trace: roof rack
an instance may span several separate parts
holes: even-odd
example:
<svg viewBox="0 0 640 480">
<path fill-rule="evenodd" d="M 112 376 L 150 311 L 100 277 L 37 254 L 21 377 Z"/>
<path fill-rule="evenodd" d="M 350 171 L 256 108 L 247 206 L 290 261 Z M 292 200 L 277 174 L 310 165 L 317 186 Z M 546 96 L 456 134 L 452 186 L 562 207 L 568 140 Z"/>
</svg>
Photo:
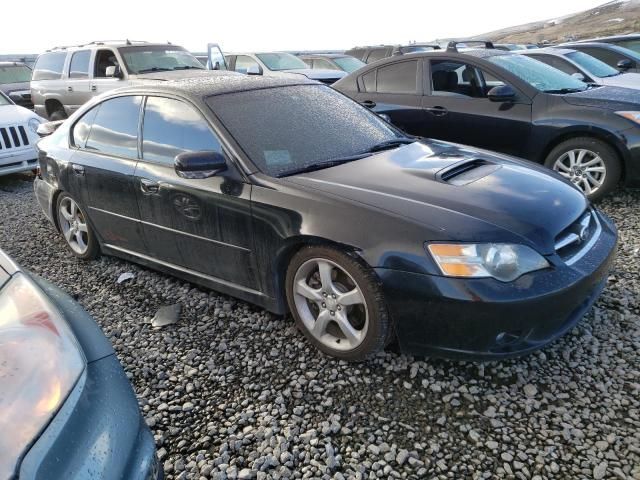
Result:
<svg viewBox="0 0 640 480">
<path fill-rule="evenodd" d="M 495 49 L 493 42 L 484 40 L 468 40 L 466 41 L 450 41 L 447 46 L 447 51 L 452 52 L 458 52 L 458 45 L 479 44 L 483 44 L 486 49 Z"/>
<path fill-rule="evenodd" d="M 433 50 L 441 50 L 441 46 L 438 44 L 432 43 L 434 44 L 422 43 L 413 44 L 397 46 L 397 50 L 393 55 L 401 55 L 407 53 L 416 53 L 409 51 L 413 48 L 430 48 Z"/>
<path fill-rule="evenodd" d="M 70 48 L 79 48 L 94 45 L 103 45 L 109 43 L 123 43 L 127 45 L 140 44 L 145 44 L 150 42 L 138 40 L 120 39 L 108 40 L 97 40 L 82 44 L 62 46 L 57 46 L 45 51 L 49 52 L 59 50 L 64 50 Z"/>
</svg>

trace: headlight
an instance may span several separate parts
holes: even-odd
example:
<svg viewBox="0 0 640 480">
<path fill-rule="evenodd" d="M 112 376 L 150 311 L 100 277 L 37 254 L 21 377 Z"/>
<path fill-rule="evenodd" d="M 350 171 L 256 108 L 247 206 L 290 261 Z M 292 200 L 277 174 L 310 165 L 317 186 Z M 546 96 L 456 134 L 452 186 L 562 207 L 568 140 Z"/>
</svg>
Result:
<svg viewBox="0 0 640 480">
<path fill-rule="evenodd" d="M 444 275 L 454 277 L 469 277 L 474 278 L 491 277 L 504 282 L 513 281 L 525 273 L 549 267 L 547 260 L 529 247 L 523 245 L 491 243 L 485 244 L 447 244 L 433 243 L 428 245 L 428 249 Z"/>
<path fill-rule="evenodd" d="M 45 296 L 25 274 L 17 273 L 0 292 L 0 423 L 4 432 L 0 435 L 0 478 L 13 478 L 18 461 L 23 453 L 47 424 L 65 399 L 84 369 L 85 359 L 69 327 Z"/>
<path fill-rule="evenodd" d="M 616 114 L 625 118 L 637 124 L 640 124 L 640 111 L 617 111 Z"/>
<path fill-rule="evenodd" d="M 31 118 L 28 122 L 28 126 L 33 133 L 36 133 L 39 125 L 41 124 L 40 120 L 39 120 L 36 118 Z"/>
</svg>

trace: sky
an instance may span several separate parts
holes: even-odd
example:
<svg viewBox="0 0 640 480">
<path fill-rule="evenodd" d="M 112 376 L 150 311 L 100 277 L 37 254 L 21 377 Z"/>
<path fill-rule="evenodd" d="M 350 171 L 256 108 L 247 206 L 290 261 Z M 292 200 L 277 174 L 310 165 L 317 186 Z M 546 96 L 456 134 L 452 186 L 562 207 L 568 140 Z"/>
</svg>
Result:
<svg viewBox="0 0 640 480">
<path fill-rule="evenodd" d="M 89 1 L 85 0 L 30 0 L 29 15 L 10 20 L 4 17 L 0 30 L 0 53 L 39 53 L 54 46 L 80 44 L 94 40 L 125 39 L 171 42 L 183 46 L 192 51 L 204 51 L 208 42 L 219 43 L 224 51 L 347 49 L 357 45 L 427 41 L 437 38 L 464 37 L 534 21 L 550 19 L 598 6 L 607 0 L 472 0 L 436 1 L 420 0 L 351 1 L 345 0 L 299 1 L 193 0 L 168 1 L 128 0 Z"/>
</svg>

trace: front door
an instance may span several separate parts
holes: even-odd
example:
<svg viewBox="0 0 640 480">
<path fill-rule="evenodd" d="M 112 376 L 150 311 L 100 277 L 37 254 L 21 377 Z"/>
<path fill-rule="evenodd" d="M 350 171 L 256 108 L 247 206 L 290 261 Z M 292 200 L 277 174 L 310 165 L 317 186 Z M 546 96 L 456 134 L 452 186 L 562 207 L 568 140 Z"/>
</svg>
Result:
<svg viewBox="0 0 640 480">
<path fill-rule="evenodd" d="M 487 94 L 493 87 L 504 85 L 504 81 L 477 66 L 455 59 L 429 59 L 426 87 L 427 94 L 423 97 L 422 104 L 425 111 L 425 125 L 432 137 L 520 156 L 524 155 L 531 133 L 531 101 L 519 92 L 514 101 L 496 102 L 490 101 Z"/>
<path fill-rule="evenodd" d="M 84 178 L 87 194 L 87 214 L 104 243 L 116 248 L 132 252 L 144 252 L 144 241 L 139 219 L 139 215 L 134 182 L 134 174 L 138 156 L 138 127 L 142 96 L 123 96 L 110 99 L 98 105 L 85 114 L 73 127 L 72 137 L 76 151 L 72 158 L 72 174 Z"/>
<path fill-rule="evenodd" d="M 109 91 L 119 87 L 126 86 L 119 77 L 107 76 L 107 68 L 111 66 L 119 66 L 122 72 L 124 72 L 123 66 L 119 63 L 117 55 L 113 50 L 107 49 L 96 50 L 95 54 L 93 70 L 93 77 L 91 83 L 91 91 L 93 95 L 98 95 L 107 91 Z"/>
<path fill-rule="evenodd" d="M 186 151 L 216 151 L 224 153 L 221 143 L 199 111 L 193 106 L 180 99 L 154 96 L 148 97 L 144 109 L 142 148 L 142 159 L 136 171 L 137 197 L 146 239 L 152 256 L 171 264 L 181 266 L 219 280 L 254 289 L 258 287 L 252 256 L 252 228 L 250 198 L 251 186 L 243 182 L 234 165 L 229 162 L 227 171 L 213 177 L 201 179 L 181 178 L 174 169 L 175 156 Z"/>
</svg>

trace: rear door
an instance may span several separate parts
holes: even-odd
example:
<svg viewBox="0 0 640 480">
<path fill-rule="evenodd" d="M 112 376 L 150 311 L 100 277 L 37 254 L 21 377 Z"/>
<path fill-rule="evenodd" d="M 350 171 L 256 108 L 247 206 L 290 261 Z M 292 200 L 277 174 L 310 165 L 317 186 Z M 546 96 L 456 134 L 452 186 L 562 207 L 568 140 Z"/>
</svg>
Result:
<svg viewBox="0 0 640 480">
<path fill-rule="evenodd" d="M 151 255 L 163 261 L 186 268 L 219 280 L 254 289 L 258 286 L 253 261 L 252 248 L 252 226 L 250 200 L 251 186 L 244 182 L 232 162 L 228 162 L 228 170 L 219 175 L 203 179 L 190 179 L 179 177 L 174 168 L 175 156 L 186 151 L 217 151 L 226 155 L 219 139 L 201 113 L 194 106 L 182 99 L 156 96 L 149 96 L 144 109 L 142 141 L 142 159 L 136 172 L 137 196 L 146 239 Z"/>
<path fill-rule="evenodd" d="M 67 106 L 70 112 L 75 111 L 92 97 L 90 73 L 90 67 L 92 54 L 92 50 L 80 50 L 72 53 L 68 71 L 68 81 L 66 94 Z"/>
<path fill-rule="evenodd" d="M 531 101 L 522 94 L 518 94 L 513 102 L 492 102 L 487 95 L 491 88 L 507 84 L 502 79 L 477 65 L 458 59 L 438 57 L 429 59 L 425 64 L 425 89 L 427 93 L 421 101 L 425 111 L 425 132 L 426 136 L 489 149 L 520 156 L 524 154 L 531 132 Z"/>
</svg>

